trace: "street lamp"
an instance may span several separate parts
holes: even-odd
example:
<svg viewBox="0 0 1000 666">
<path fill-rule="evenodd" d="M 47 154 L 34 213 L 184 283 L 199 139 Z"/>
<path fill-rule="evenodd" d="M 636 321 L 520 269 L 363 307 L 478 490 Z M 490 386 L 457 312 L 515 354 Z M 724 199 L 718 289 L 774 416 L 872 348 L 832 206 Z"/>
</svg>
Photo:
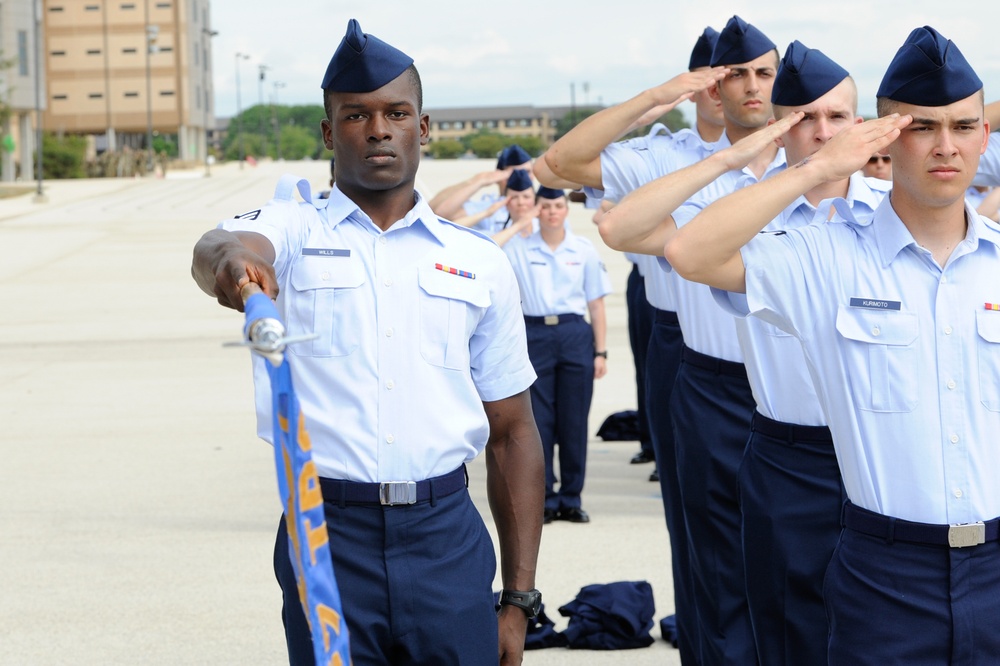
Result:
<svg viewBox="0 0 1000 666">
<path fill-rule="evenodd" d="M 274 105 L 275 111 L 274 122 L 275 126 L 274 126 L 276 146 L 276 160 L 282 160 L 281 151 L 280 124 L 278 119 L 280 112 L 278 109 L 278 91 L 286 86 L 285 82 L 276 81 L 273 83 L 274 87 Z"/>
<path fill-rule="evenodd" d="M 159 26 L 149 24 L 149 1 L 145 0 L 145 7 L 146 27 L 147 39 L 146 58 L 145 62 L 146 66 L 147 100 L 147 145 L 148 153 L 147 170 L 151 175 L 154 169 L 153 154 L 152 98 L 151 69 L 150 55 L 159 52 L 159 47 L 155 44 L 158 34 Z"/>
<path fill-rule="evenodd" d="M 259 74 L 258 82 L 260 111 L 259 114 L 259 130 L 262 143 L 261 151 L 262 155 L 267 155 L 264 109 L 263 86 L 265 78 L 265 72 L 270 68 L 264 64 L 258 64 Z"/>
<path fill-rule="evenodd" d="M 236 86 L 237 102 L 237 107 L 238 129 L 239 135 L 238 139 L 239 145 L 239 166 L 241 170 L 245 167 L 243 163 L 245 158 L 244 143 L 242 120 L 242 112 L 240 94 L 240 60 L 250 60 L 249 55 L 238 52 L 235 55 Z"/>
<path fill-rule="evenodd" d="M 219 34 L 218 31 L 211 30 L 203 27 L 202 32 L 203 37 L 202 41 L 203 55 L 202 87 L 204 96 L 204 126 L 203 130 L 205 163 L 205 176 L 210 177 L 209 141 L 208 137 L 209 125 L 209 110 L 211 97 L 208 92 L 207 74 L 209 67 L 209 58 L 208 56 L 210 49 L 204 49 L 205 37 L 207 37 L 209 46 L 211 45 L 211 38 Z"/>
<path fill-rule="evenodd" d="M 41 0 L 37 0 L 33 3 L 34 17 L 33 25 L 34 29 L 35 65 L 35 100 L 36 122 L 36 149 L 37 171 L 37 191 L 33 201 L 37 203 L 47 203 L 47 198 L 43 192 L 43 161 L 42 157 L 43 149 L 43 135 L 41 105 L 41 72 L 40 53 L 41 49 L 40 38 L 40 25 L 42 20 L 41 9 Z"/>
</svg>

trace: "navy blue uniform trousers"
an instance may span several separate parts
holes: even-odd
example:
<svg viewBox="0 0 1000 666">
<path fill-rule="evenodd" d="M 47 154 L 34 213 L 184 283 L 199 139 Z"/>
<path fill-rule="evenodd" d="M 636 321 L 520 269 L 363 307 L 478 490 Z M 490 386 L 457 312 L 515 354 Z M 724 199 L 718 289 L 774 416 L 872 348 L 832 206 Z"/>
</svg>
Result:
<svg viewBox="0 0 1000 666">
<path fill-rule="evenodd" d="M 740 503 L 743 519 L 743 549 L 746 577 L 747 595 L 759 661 L 768 666 L 824 665 L 827 659 L 828 626 L 822 592 L 823 579 L 841 532 L 841 510 L 846 497 L 829 429 L 825 426 L 802 426 L 775 421 L 755 412 L 749 442 L 739 474 Z"/>
<path fill-rule="evenodd" d="M 530 389 L 532 408 L 544 451 L 546 474 L 546 489 L 545 508 L 556 511 L 581 507 L 581 495 L 585 478 L 589 411 L 593 394 L 594 354 L 593 329 L 582 317 L 573 316 L 557 325 L 526 322 L 528 354 L 537 377 Z M 557 480 L 554 468 L 555 447 L 558 443 L 559 466 L 558 491 L 555 487 Z"/>
<path fill-rule="evenodd" d="M 992 666 L 1000 662 L 1000 543 L 997 539 L 999 521 L 993 520 L 986 524 L 987 543 L 961 548 L 950 548 L 947 544 L 947 526 L 930 526 L 874 514 L 848 503 L 844 510 L 845 526 L 827 571 L 823 590 L 830 623 L 829 662 L 831 666 L 882 666 L 890 663 L 911 666 Z M 923 534 L 929 526 L 938 536 L 934 544 L 909 540 L 914 526 Z M 851 528 L 852 520 L 860 518 L 866 524 L 863 531 Z"/>
<path fill-rule="evenodd" d="M 684 347 L 671 401 L 676 446 L 677 466 L 686 525 L 688 529 L 690 561 L 699 626 L 701 665 L 710 666 L 721 664 L 755 665 L 757 661 L 747 599 L 741 539 L 742 518 L 739 507 L 737 473 L 743 458 L 750 431 L 750 420 L 755 407 L 744 365 L 707 356 Z"/>
<path fill-rule="evenodd" d="M 682 664 L 698 664 L 698 625 L 690 568 L 687 533 L 680 493 L 673 427 L 670 409 L 671 397 L 683 347 L 682 333 L 675 312 L 654 309 L 654 321 L 646 357 L 647 399 L 650 427 L 657 467 L 660 473 L 660 488 L 670 543 L 678 642 Z"/>
<path fill-rule="evenodd" d="M 466 489 L 447 496 L 410 505 L 394 506 L 341 504 L 325 495 L 324 508 L 333 562 L 345 620 L 350 633 L 350 647 L 353 666 L 498 664 L 498 628 L 492 589 L 497 564 L 491 538 Z M 275 573 L 284 597 L 282 614 L 291 666 L 315 666 L 309 628 L 299 600 L 283 517 L 277 533 L 274 556 Z"/>
<path fill-rule="evenodd" d="M 647 300 L 644 279 L 640 273 L 637 265 L 633 264 L 633 268 L 628 277 L 626 287 L 626 301 L 628 317 L 628 327 L 630 346 L 634 361 L 637 395 L 637 411 L 641 450 L 653 453 L 646 394 L 646 358 L 653 325 L 654 309 Z"/>
</svg>

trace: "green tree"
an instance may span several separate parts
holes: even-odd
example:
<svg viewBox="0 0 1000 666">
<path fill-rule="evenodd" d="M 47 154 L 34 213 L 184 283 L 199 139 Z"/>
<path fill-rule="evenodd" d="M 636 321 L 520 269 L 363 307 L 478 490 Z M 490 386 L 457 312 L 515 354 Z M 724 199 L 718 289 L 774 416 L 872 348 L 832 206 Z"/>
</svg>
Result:
<svg viewBox="0 0 1000 666">
<path fill-rule="evenodd" d="M 321 144 L 317 136 L 318 132 L 296 125 L 286 125 L 281 128 L 280 135 L 280 150 L 282 159 L 297 160 L 317 157 L 320 153 Z"/>
<path fill-rule="evenodd" d="M 159 134 L 154 136 L 153 143 L 154 152 L 158 154 L 165 152 L 168 157 L 174 158 L 178 157 L 179 153 L 177 139 L 176 135 L 167 135 Z"/>
<path fill-rule="evenodd" d="M 85 177 L 84 161 L 86 152 L 86 138 L 78 135 L 65 135 L 58 138 L 54 133 L 43 133 L 42 152 L 43 176 L 48 179 L 79 178 Z"/>
<path fill-rule="evenodd" d="M 496 132 L 484 128 L 475 133 L 467 135 L 462 138 L 462 143 L 478 157 L 483 158 L 494 158 L 504 148 L 506 144 L 504 136 Z"/>
<path fill-rule="evenodd" d="M 428 145 L 427 152 L 433 157 L 441 159 L 452 159 L 457 158 L 466 153 L 466 148 L 461 141 L 453 139 L 444 139 L 432 142 Z"/>
</svg>

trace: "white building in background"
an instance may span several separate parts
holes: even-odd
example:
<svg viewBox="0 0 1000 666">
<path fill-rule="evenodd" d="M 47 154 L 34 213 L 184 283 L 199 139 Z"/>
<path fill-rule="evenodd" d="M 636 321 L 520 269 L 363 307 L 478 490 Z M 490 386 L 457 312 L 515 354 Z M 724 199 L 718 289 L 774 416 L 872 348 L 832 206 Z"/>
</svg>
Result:
<svg viewBox="0 0 1000 666">
<path fill-rule="evenodd" d="M 44 36 L 44 25 L 38 24 L 36 33 L 36 14 L 40 16 L 41 0 L 0 0 L 0 60 L 11 65 L 0 70 L 0 102 L 7 110 L 0 118 L 0 181 L 11 182 L 18 176 L 24 180 L 33 180 L 34 173 L 36 84 L 41 86 L 40 105 L 43 111 L 46 106 L 45 90 L 46 80 L 44 58 L 36 54 L 36 34 Z M 40 71 L 36 71 L 36 64 L 41 61 Z"/>
</svg>

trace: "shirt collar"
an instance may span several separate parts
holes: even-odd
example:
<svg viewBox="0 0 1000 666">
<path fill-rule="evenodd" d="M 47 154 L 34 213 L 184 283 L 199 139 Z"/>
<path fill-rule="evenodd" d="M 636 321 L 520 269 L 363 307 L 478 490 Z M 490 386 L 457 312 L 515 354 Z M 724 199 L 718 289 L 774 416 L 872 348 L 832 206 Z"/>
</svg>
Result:
<svg viewBox="0 0 1000 666">
<path fill-rule="evenodd" d="M 917 245 L 910 232 L 891 206 L 890 196 L 886 196 L 877 209 L 873 218 L 875 238 L 883 266 L 887 268 L 905 247 Z M 968 224 L 967 233 L 963 243 L 968 243 L 969 248 L 965 253 L 972 252 L 979 248 L 980 240 L 991 243 L 1000 249 L 1000 226 L 981 216 L 966 202 L 965 213 Z"/>
<path fill-rule="evenodd" d="M 434 214 L 424 198 L 418 191 L 414 190 L 414 205 L 401 220 L 396 222 L 393 226 L 409 227 L 418 221 L 441 245 L 445 243 L 442 233 L 443 222 Z M 352 217 L 358 220 L 366 221 L 374 226 L 369 216 L 334 184 L 326 203 L 328 223 L 333 227 L 345 220 Z"/>
<path fill-rule="evenodd" d="M 866 226 L 871 224 L 874 212 L 879 206 L 883 198 L 887 198 L 887 189 L 876 190 L 872 185 L 883 181 L 865 178 L 861 172 L 856 172 L 850 177 L 847 197 L 836 197 L 821 201 L 818 210 L 825 214 L 832 204 L 841 221 L 861 226 Z"/>
</svg>

